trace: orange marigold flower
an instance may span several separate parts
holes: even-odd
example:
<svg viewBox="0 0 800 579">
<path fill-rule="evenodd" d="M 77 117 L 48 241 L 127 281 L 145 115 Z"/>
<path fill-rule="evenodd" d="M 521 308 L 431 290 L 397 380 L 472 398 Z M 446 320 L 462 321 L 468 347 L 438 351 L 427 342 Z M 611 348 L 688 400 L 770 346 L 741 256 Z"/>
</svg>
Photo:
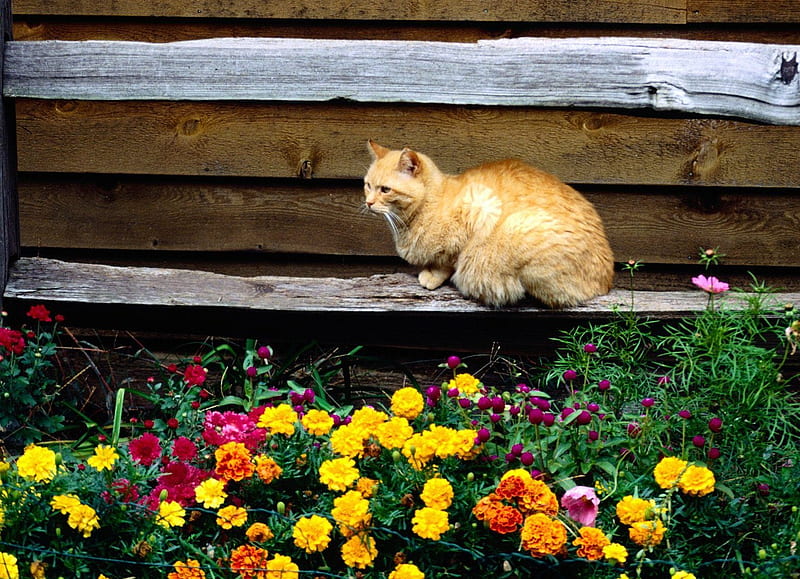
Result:
<svg viewBox="0 0 800 579">
<path fill-rule="evenodd" d="M 266 576 L 266 569 L 268 557 L 268 551 L 262 548 L 249 545 L 241 545 L 232 551 L 230 557 L 231 570 L 239 574 L 241 579 L 264 579 Z"/>
<path fill-rule="evenodd" d="M 660 519 L 649 521 L 642 521 L 633 523 L 629 529 L 629 535 L 631 540 L 638 545 L 645 547 L 654 547 L 661 543 L 664 537 L 666 529 Z"/>
<path fill-rule="evenodd" d="M 167 579 L 205 579 L 206 576 L 204 571 L 200 567 L 200 563 L 196 560 L 190 559 L 185 562 L 180 561 L 174 562 L 174 571 L 168 574 Z"/>
<path fill-rule="evenodd" d="M 218 525 L 224 529 L 228 530 L 234 527 L 241 527 L 246 523 L 248 514 L 246 509 L 232 505 L 224 507 L 217 512 L 217 517 L 216 521 Z"/>
<path fill-rule="evenodd" d="M 515 475 L 502 478 L 495 491 L 497 495 L 503 499 L 508 500 L 521 497 L 524 495 L 527 488 L 527 481 L 522 477 Z"/>
<path fill-rule="evenodd" d="M 501 504 L 491 512 L 491 516 L 488 519 L 490 529 L 495 532 L 502 534 L 508 534 L 516 532 L 523 522 L 523 515 L 516 509 L 508 505 Z"/>
<path fill-rule="evenodd" d="M 567 539 L 566 529 L 562 523 L 542 513 L 534 513 L 525 519 L 521 532 L 521 541 L 522 547 L 535 557 L 543 557 L 549 555 L 555 555 L 563 553 Z"/>
<path fill-rule="evenodd" d="M 224 479 L 239 481 L 251 477 L 255 471 L 255 467 L 251 460 L 251 453 L 243 443 L 237 442 L 228 442 L 219 447 L 215 452 L 215 456 L 217 464 L 215 472 Z"/>
<path fill-rule="evenodd" d="M 257 475 L 265 484 L 269 484 L 282 475 L 283 470 L 271 457 L 262 454 L 255 457 L 255 471 Z"/>
<path fill-rule="evenodd" d="M 524 494 L 518 498 L 518 504 L 520 509 L 526 514 L 539 512 L 552 517 L 557 516 L 559 509 L 559 505 L 557 497 L 552 491 L 543 481 L 536 479 L 531 479 L 526 485 L 526 489 Z"/>
<path fill-rule="evenodd" d="M 380 483 L 380 481 L 366 477 L 362 477 L 357 480 L 356 486 L 356 490 L 365 498 L 371 498 L 374 494 L 377 487 Z"/>
<path fill-rule="evenodd" d="M 260 522 L 255 522 L 247 530 L 245 534 L 250 541 L 258 543 L 263 543 L 274 538 L 274 534 L 267 524 Z"/>
<path fill-rule="evenodd" d="M 473 515 L 479 520 L 483 521 L 491 519 L 494 512 L 503 505 L 499 497 L 494 493 L 492 493 L 480 499 L 472 510 Z"/>
<path fill-rule="evenodd" d="M 580 536 L 573 541 L 573 545 L 579 547 L 577 551 L 577 556 L 590 560 L 599 560 L 603 558 L 604 554 L 604 547 L 610 545 L 610 541 L 606 535 L 599 529 L 592 527 L 583 527 L 578 530 Z"/>
</svg>

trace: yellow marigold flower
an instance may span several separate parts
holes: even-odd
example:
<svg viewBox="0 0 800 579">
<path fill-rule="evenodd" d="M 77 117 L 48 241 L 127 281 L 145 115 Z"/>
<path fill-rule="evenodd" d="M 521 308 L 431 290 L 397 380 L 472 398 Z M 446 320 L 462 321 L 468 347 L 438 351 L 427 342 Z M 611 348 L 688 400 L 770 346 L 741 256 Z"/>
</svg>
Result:
<svg viewBox="0 0 800 579">
<path fill-rule="evenodd" d="M 387 579 L 425 579 L 424 573 L 414 564 L 403 563 L 398 565 L 389 575 Z"/>
<path fill-rule="evenodd" d="M 266 565 L 266 572 L 265 579 L 297 579 L 299 576 L 299 568 L 292 560 L 289 556 L 276 554 L 273 559 L 269 560 Z"/>
<path fill-rule="evenodd" d="M 411 438 L 414 434 L 414 430 L 406 418 L 396 416 L 391 418 L 386 422 L 379 424 L 375 431 L 375 435 L 380 445 L 387 449 L 398 449 L 403 447 L 407 440 Z"/>
<path fill-rule="evenodd" d="M 525 483 L 530 482 L 534 480 L 529 471 L 525 469 L 512 469 L 505 472 L 500 479 L 501 481 L 510 477 L 518 477 L 522 479 Z"/>
<path fill-rule="evenodd" d="M 521 529 L 521 546 L 535 557 L 543 557 L 549 555 L 557 555 L 564 550 L 567 539 L 566 529 L 561 522 L 542 513 L 534 513 L 526 518 Z"/>
<path fill-rule="evenodd" d="M 260 522 L 253 523 L 246 531 L 245 534 L 250 541 L 258 543 L 263 543 L 274 538 L 274 534 L 267 524 Z"/>
<path fill-rule="evenodd" d="M 431 437 L 427 436 L 423 433 L 415 433 L 412 437 L 407 440 L 402 449 L 402 454 L 407 458 L 410 465 L 417 470 L 424 468 L 436 454 L 436 449 L 435 444 Z"/>
<path fill-rule="evenodd" d="M 323 461 L 319 468 L 320 481 L 327 486 L 330 490 L 339 491 L 345 491 L 349 487 L 359 478 L 360 474 L 358 470 L 355 466 L 355 462 L 350 458 L 345 457 Z"/>
<path fill-rule="evenodd" d="M 93 530 L 100 527 L 99 518 L 95 510 L 87 505 L 81 504 L 74 507 L 70 510 L 67 522 L 70 527 L 82 533 L 84 538 L 88 538 L 91 534 Z"/>
<path fill-rule="evenodd" d="M 167 575 L 167 579 L 205 579 L 206 576 L 204 571 L 200 567 L 200 563 L 196 560 L 190 559 L 185 562 L 181 561 L 176 561 L 173 565 L 175 570 Z"/>
<path fill-rule="evenodd" d="M 454 495 L 453 488 L 448 480 L 441 478 L 433 478 L 426 482 L 420 497 L 426 506 L 434 509 L 445 510 L 451 506 Z"/>
<path fill-rule="evenodd" d="M 0 579 L 19 579 L 18 559 L 10 553 L 0 552 Z"/>
<path fill-rule="evenodd" d="M 429 439 L 429 443 L 435 448 L 435 455 L 440 458 L 447 458 L 456 454 L 458 447 L 457 430 L 448 427 L 432 424 L 427 431 L 423 432 L 423 436 Z"/>
<path fill-rule="evenodd" d="M 457 375 L 449 381 L 448 388 L 451 389 L 456 388 L 462 395 L 469 396 L 478 393 L 481 383 L 477 378 L 467 373 L 462 373 Z"/>
<path fill-rule="evenodd" d="M 105 445 L 98 445 L 95 449 L 95 454 L 86 461 L 90 466 L 99 471 L 106 470 L 112 470 L 115 463 L 119 458 L 119 455 L 113 447 Z"/>
<path fill-rule="evenodd" d="M 626 562 L 628 555 L 627 549 L 622 545 L 618 543 L 611 543 L 603 548 L 603 555 L 606 561 L 613 562 L 621 565 Z"/>
<path fill-rule="evenodd" d="M 602 530 L 592 527 L 583 527 L 579 529 L 579 537 L 573 541 L 573 545 L 579 547 L 577 551 L 577 556 L 590 560 L 599 560 L 603 558 L 604 554 L 604 548 L 610 545 L 610 541 L 603 532 Z"/>
<path fill-rule="evenodd" d="M 62 514 L 67 514 L 76 507 L 82 504 L 80 500 L 76 495 L 69 494 L 67 495 L 57 495 L 52 498 L 50 502 L 51 507 Z"/>
<path fill-rule="evenodd" d="M 232 505 L 224 507 L 217 512 L 217 517 L 216 522 L 223 529 L 228 530 L 234 527 L 241 527 L 246 523 L 248 514 L 246 509 Z"/>
<path fill-rule="evenodd" d="M 341 555 L 344 562 L 348 567 L 353 567 L 361 569 L 371 566 L 378 553 L 374 540 L 371 536 L 362 533 L 351 537 L 341 546 Z"/>
<path fill-rule="evenodd" d="M 394 415 L 411 420 L 415 419 L 422 411 L 424 407 L 424 399 L 422 395 L 416 388 L 410 387 L 404 387 L 394 392 L 391 398 L 391 409 Z"/>
<path fill-rule="evenodd" d="M 281 476 L 283 469 L 279 466 L 275 460 L 268 456 L 263 454 L 255 457 L 255 470 L 257 475 L 265 484 L 269 484 Z"/>
<path fill-rule="evenodd" d="M 715 487 L 715 478 L 713 472 L 708 468 L 694 465 L 690 465 L 686 469 L 678 484 L 680 490 L 686 494 L 701 497 L 713 492 Z"/>
<path fill-rule="evenodd" d="M 366 477 L 362 477 L 357 480 L 356 486 L 356 490 L 365 498 L 371 498 L 375 492 L 375 488 L 380 484 L 380 481 Z"/>
<path fill-rule="evenodd" d="M 458 431 L 453 435 L 452 442 L 452 446 L 455 456 L 461 459 L 466 460 L 474 458 L 479 454 L 480 450 L 476 443 L 477 431 L 472 429 L 463 429 Z"/>
<path fill-rule="evenodd" d="M 316 436 L 322 436 L 328 434 L 334 425 L 334 421 L 327 411 L 316 409 L 311 409 L 305 414 L 301 420 L 301 423 L 308 432 Z"/>
<path fill-rule="evenodd" d="M 687 462 L 676 457 L 664 457 L 654 469 L 654 476 L 657 483 L 662 489 L 670 489 L 677 485 L 680 479 L 688 466 Z"/>
<path fill-rule="evenodd" d="M 243 443 L 237 442 L 227 442 L 215 450 L 216 467 L 215 472 L 224 479 L 239 481 L 251 477 L 255 471 L 255 467 L 252 462 L 251 453 Z"/>
<path fill-rule="evenodd" d="M 660 519 L 656 519 L 651 521 L 641 521 L 633 523 L 629 528 L 629 535 L 631 540 L 638 545 L 645 547 L 654 547 L 661 543 L 665 535 L 666 529 Z"/>
<path fill-rule="evenodd" d="M 653 517 L 655 506 L 655 501 L 635 497 L 628 495 L 618 502 L 616 509 L 617 516 L 622 523 L 626 525 L 631 525 L 634 523 L 647 520 Z"/>
<path fill-rule="evenodd" d="M 287 404 L 281 404 L 275 407 L 270 407 L 266 408 L 260 417 L 257 426 L 268 429 L 271 434 L 283 434 L 287 436 L 293 435 L 295 431 L 295 424 L 298 420 L 298 416 L 292 407 Z"/>
<path fill-rule="evenodd" d="M 369 433 L 351 423 L 351 424 L 341 426 L 332 433 L 330 439 L 331 446 L 334 452 L 343 456 L 351 458 L 361 458 L 364 454 L 364 445 L 369 435 Z"/>
<path fill-rule="evenodd" d="M 361 496 L 360 492 L 354 491 L 348 491 L 343 495 L 334 499 L 334 507 L 331 512 L 334 519 L 339 526 L 339 530 L 345 537 L 349 537 L 366 528 L 371 523 L 371 515 L 369 512 L 369 501 Z"/>
<path fill-rule="evenodd" d="M 6 472 L 11 469 L 11 464 L 7 461 L 3 460 L 0 460 L 0 475 Z"/>
<path fill-rule="evenodd" d="M 678 571 L 677 571 L 671 575 L 671 579 L 696 579 L 696 576 L 692 573 L 680 570 Z"/>
<path fill-rule="evenodd" d="M 46 579 L 46 572 L 48 565 L 42 561 L 34 560 L 31 563 L 29 568 L 32 579 Z"/>
<path fill-rule="evenodd" d="M 355 411 L 352 416 L 350 425 L 362 430 L 368 434 L 374 432 L 378 425 L 388 420 L 389 416 L 385 413 L 368 406 L 365 406 Z"/>
<path fill-rule="evenodd" d="M 173 501 L 162 501 L 159 505 L 156 521 L 159 525 L 166 528 L 175 527 L 182 527 L 185 523 L 185 517 L 186 513 L 184 508 L 177 502 Z"/>
<path fill-rule="evenodd" d="M 221 506 L 224 502 L 228 495 L 225 491 L 226 482 L 215 478 L 209 478 L 198 485 L 195 489 L 195 498 L 197 502 L 202 504 L 205 509 L 215 509 Z"/>
<path fill-rule="evenodd" d="M 445 511 L 428 507 L 424 507 L 417 510 L 412 520 L 412 529 L 414 533 L 423 538 L 434 540 L 439 540 L 442 534 L 449 530 L 450 525 L 448 513 Z"/>
<path fill-rule="evenodd" d="M 330 522 L 326 519 L 317 515 L 311 515 L 313 516 L 300 518 L 294 526 L 293 531 L 294 544 L 308 553 L 321 552 L 327 548 L 330 542 L 331 538 L 330 534 L 333 528 Z"/>
<path fill-rule="evenodd" d="M 17 466 L 18 474 L 26 479 L 32 479 L 37 482 L 48 482 L 52 480 L 56 473 L 56 453 L 49 449 L 32 444 L 26 447 L 23 454 L 17 459 Z"/>
</svg>

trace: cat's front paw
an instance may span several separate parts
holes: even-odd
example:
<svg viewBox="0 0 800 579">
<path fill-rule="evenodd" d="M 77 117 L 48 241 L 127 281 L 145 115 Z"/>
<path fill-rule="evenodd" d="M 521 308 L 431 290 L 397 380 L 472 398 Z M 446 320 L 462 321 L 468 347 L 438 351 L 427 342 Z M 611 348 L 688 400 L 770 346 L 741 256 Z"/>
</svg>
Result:
<svg viewBox="0 0 800 579">
<path fill-rule="evenodd" d="M 418 276 L 419 283 L 428 290 L 432 290 L 436 289 L 446 282 L 450 278 L 451 272 L 443 270 L 426 269 L 421 270 Z"/>
</svg>

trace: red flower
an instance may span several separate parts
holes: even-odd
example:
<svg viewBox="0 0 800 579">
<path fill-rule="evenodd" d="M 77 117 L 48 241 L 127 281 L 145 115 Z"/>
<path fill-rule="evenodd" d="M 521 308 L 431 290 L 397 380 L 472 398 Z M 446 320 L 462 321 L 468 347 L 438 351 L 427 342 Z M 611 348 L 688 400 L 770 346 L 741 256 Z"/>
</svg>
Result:
<svg viewBox="0 0 800 579">
<path fill-rule="evenodd" d="M 160 441 L 158 437 L 150 433 L 144 433 L 143 435 L 130 441 L 128 448 L 131 458 L 135 461 L 145 466 L 149 466 L 161 457 L 162 450 L 160 445 Z"/>
<path fill-rule="evenodd" d="M 167 425 L 168 427 L 173 429 L 177 429 L 179 425 L 179 422 L 177 418 L 172 417 L 167 420 Z"/>
<path fill-rule="evenodd" d="M 39 304 L 31 307 L 27 313 L 27 316 L 35 320 L 42 322 L 52 322 L 50 311 L 43 305 Z"/>
<path fill-rule="evenodd" d="M 188 386 L 201 385 L 206 381 L 206 369 L 199 365 L 188 365 L 184 372 L 184 378 Z"/>
<path fill-rule="evenodd" d="M 0 328 L 0 346 L 3 346 L 8 351 L 19 356 L 24 351 L 25 345 L 25 340 L 21 333 L 21 332 L 4 328 Z"/>
<path fill-rule="evenodd" d="M 172 448 L 172 455 L 180 460 L 189 461 L 196 457 L 197 453 L 197 447 L 192 441 L 185 437 L 179 437 L 174 442 Z"/>
</svg>

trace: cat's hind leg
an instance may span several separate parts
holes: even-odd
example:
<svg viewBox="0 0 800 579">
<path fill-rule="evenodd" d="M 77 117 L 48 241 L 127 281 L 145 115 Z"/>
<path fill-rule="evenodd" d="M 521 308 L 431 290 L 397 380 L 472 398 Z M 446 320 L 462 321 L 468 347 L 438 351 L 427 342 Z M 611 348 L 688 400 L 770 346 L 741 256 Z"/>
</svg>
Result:
<svg viewBox="0 0 800 579">
<path fill-rule="evenodd" d="M 521 282 L 517 272 L 508 255 L 497 251 L 496 243 L 489 244 L 476 244 L 465 249 L 459 257 L 452 279 L 454 284 L 465 297 L 477 300 L 487 305 L 498 307 L 513 304 L 523 299 L 526 294 L 525 288 Z"/>
</svg>

